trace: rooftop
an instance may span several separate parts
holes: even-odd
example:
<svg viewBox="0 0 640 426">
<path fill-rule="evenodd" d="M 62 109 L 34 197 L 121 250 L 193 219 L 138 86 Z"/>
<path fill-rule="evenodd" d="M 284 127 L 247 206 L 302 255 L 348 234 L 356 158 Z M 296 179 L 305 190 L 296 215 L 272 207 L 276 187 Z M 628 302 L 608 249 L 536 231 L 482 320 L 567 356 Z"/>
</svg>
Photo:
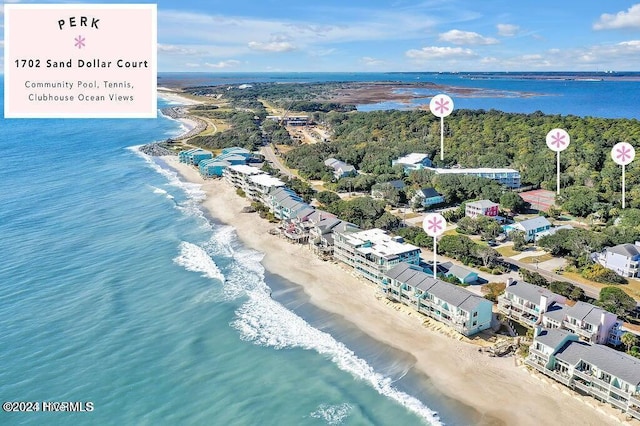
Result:
<svg viewBox="0 0 640 426">
<path fill-rule="evenodd" d="M 635 386 L 640 385 L 640 360 L 624 353 L 607 347 L 602 345 L 590 345 L 584 342 L 572 341 L 565 344 L 556 354 L 556 358 L 572 365 L 577 365 L 582 360 L 609 374 L 625 381 Z"/>
<path fill-rule="evenodd" d="M 547 289 L 528 283 L 524 281 L 514 281 L 511 285 L 507 285 L 505 292 L 513 294 L 537 305 L 540 303 L 540 297 L 544 296 L 548 298 L 555 297 L 561 297 Z"/>
<path fill-rule="evenodd" d="M 400 164 L 402 164 L 413 165 L 422 163 L 425 159 L 429 159 L 429 158 L 428 154 L 420 153 L 411 153 L 407 155 L 406 155 L 395 160 L 395 163 Z"/>
<path fill-rule="evenodd" d="M 263 174 L 267 176 L 269 176 L 262 171 L 254 167 L 242 164 L 237 164 L 239 165 L 233 165 L 227 168 L 227 170 L 246 175 L 256 175 Z"/>
<path fill-rule="evenodd" d="M 550 222 L 543 216 L 539 216 L 519 222 L 513 225 L 519 225 L 523 227 L 527 231 L 534 230 L 542 227 L 551 226 Z"/>
<path fill-rule="evenodd" d="M 585 302 L 579 301 L 572 307 L 566 309 L 566 315 L 573 318 L 583 321 L 590 324 L 598 324 L 601 322 L 602 314 L 607 312 L 600 308 Z"/>
<path fill-rule="evenodd" d="M 267 174 L 261 173 L 263 174 L 255 174 L 249 177 L 250 181 L 258 185 L 266 187 L 272 187 L 283 186 L 286 184 L 279 179 Z M 235 166 L 230 166 L 233 167 Z"/>
<path fill-rule="evenodd" d="M 363 253 L 370 253 L 385 258 L 393 258 L 398 255 L 413 251 L 419 251 L 418 247 L 414 245 L 406 243 L 401 243 L 395 240 L 382 229 L 375 228 L 362 231 L 344 233 L 343 236 L 347 238 L 348 243 L 354 247 L 358 247 L 357 250 Z M 371 246 L 364 247 L 367 243 L 371 243 Z"/>
<path fill-rule="evenodd" d="M 535 338 L 535 340 L 546 346 L 551 348 L 555 350 L 570 336 L 575 336 L 574 334 L 568 331 L 558 328 L 554 328 L 552 329 L 542 329 L 539 333 Z"/>
<path fill-rule="evenodd" d="M 503 173 L 510 173 L 519 174 L 518 170 L 507 168 L 429 168 L 427 169 L 432 170 L 439 174 L 480 174 Z"/>
<path fill-rule="evenodd" d="M 639 255 L 638 246 L 631 244 L 621 244 L 616 246 L 605 249 L 610 252 L 624 256 L 630 257 L 634 257 Z"/>
</svg>

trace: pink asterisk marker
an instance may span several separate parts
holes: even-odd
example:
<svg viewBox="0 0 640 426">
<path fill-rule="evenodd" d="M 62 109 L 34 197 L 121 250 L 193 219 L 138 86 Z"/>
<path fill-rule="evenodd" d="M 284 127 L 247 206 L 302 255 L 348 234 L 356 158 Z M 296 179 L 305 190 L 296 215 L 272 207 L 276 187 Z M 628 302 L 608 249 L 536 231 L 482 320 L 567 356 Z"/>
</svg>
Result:
<svg viewBox="0 0 640 426">
<path fill-rule="evenodd" d="M 627 161 L 627 156 L 629 160 L 630 158 L 631 160 L 631 151 L 627 146 L 623 145 L 617 149 L 616 152 L 616 157 L 623 163 Z"/>
<path fill-rule="evenodd" d="M 449 102 L 443 98 L 441 98 L 435 102 L 436 106 L 435 109 L 441 114 L 449 110 L 448 106 Z"/>
<path fill-rule="evenodd" d="M 428 220 L 428 229 L 432 231 L 434 233 L 436 233 L 442 229 L 441 222 L 438 218 L 434 217 L 432 219 Z"/>
<path fill-rule="evenodd" d="M 565 145 L 565 140 L 564 142 L 565 135 L 564 135 L 559 132 L 558 132 L 550 138 L 552 138 L 552 140 L 551 144 L 555 145 L 558 148 L 560 148 Z"/>
<path fill-rule="evenodd" d="M 86 39 L 84 37 L 80 36 L 79 36 L 74 39 L 75 41 L 75 42 L 74 46 L 80 49 L 83 47 L 86 47 L 85 44 Z"/>
</svg>

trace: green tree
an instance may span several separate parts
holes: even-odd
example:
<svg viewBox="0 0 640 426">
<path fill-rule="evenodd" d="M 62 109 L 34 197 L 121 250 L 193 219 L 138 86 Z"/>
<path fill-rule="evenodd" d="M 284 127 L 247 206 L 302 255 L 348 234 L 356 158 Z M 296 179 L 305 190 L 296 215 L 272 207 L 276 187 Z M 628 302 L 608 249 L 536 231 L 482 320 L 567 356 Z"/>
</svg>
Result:
<svg viewBox="0 0 640 426">
<path fill-rule="evenodd" d="M 340 200 L 340 197 L 335 193 L 331 191 L 321 191 L 316 194 L 316 200 L 320 203 L 325 206 L 331 205 L 331 204 Z"/>
<path fill-rule="evenodd" d="M 517 251 L 521 251 L 525 248 L 526 244 L 525 233 L 522 231 L 513 231 L 509 233 L 509 237 L 513 243 L 513 249 Z"/>
<path fill-rule="evenodd" d="M 511 191 L 508 191 L 500 196 L 499 203 L 501 207 L 510 211 L 516 213 L 522 212 L 526 207 L 526 203 L 519 194 Z"/>
<path fill-rule="evenodd" d="M 636 305 L 636 301 L 619 287 L 608 286 L 601 289 L 598 301 L 598 305 L 604 309 L 621 317 L 625 317 L 629 315 L 629 313 L 635 309 Z"/>
<path fill-rule="evenodd" d="M 627 348 L 627 352 L 629 352 L 633 346 L 637 345 L 638 341 L 638 340 L 637 336 L 629 332 L 625 332 L 621 337 L 621 341 L 625 346 Z"/>
</svg>

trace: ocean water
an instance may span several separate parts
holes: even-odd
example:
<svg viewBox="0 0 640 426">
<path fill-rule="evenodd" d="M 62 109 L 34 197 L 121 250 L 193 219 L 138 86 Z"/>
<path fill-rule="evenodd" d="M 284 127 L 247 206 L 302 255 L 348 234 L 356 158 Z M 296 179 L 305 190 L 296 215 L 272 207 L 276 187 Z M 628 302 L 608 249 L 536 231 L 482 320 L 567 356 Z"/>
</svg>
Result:
<svg viewBox="0 0 640 426">
<path fill-rule="evenodd" d="M 0 401 L 92 401 L 96 409 L 89 413 L 0 413 L 0 424 L 93 424 L 318 425 L 475 424 L 482 414 L 444 396 L 424 377 L 414 371 L 412 358 L 366 337 L 348 322 L 313 307 L 299 288 L 262 268 L 262 254 L 242 246 L 233 228 L 209 219 L 198 206 L 204 195 L 197 185 L 184 183 L 161 163 L 139 154 L 133 147 L 180 133 L 178 123 L 162 117 L 142 120 L 0 120 L 0 259 Z M 327 79 L 344 80 L 344 75 L 327 75 Z"/>
<path fill-rule="evenodd" d="M 174 173 L 131 147 L 177 134 L 180 126 L 167 118 L 137 120 L 0 120 L 0 171 L 3 187 L 0 197 L 0 401 L 92 401 L 95 409 L 88 413 L 0 413 L 0 424 L 109 424 L 304 425 L 472 424 L 478 413 L 440 395 L 425 378 L 415 374 L 411 358 L 367 338 L 343 320 L 312 307 L 297 287 L 265 271 L 260 262 L 263 254 L 243 247 L 232 228 L 208 219 L 198 206 L 203 196 L 197 185 L 181 182 Z"/>
<path fill-rule="evenodd" d="M 548 114 L 640 119 L 640 72 L 628 72 L 608 73 L 604 72 L 492 73 L 443 73 L 421 72 L 385 73 L 323 73 L 301 72 L 297 73 L 162 73 L 159 82 L 160 86 L 177 81 L 188 81 L 192 86 L 227 84 L 232 85 L 256 82 L 275 82 L 286 83 L 299 82 L 344 81 L 364 82 L 373 81 L 397 81 L 407 83 L 432 83 L 445 87 L 482 89 L 482 95 L 463 96 L 445 89 L 422 89 L 410 90 L 419 97 L 408 105 L 395 102 L 386 102 L 363 105 L 358 105 L 358 110 L 365 111 L 384 109 L 404 109 L 427 105 L 434 94 L 443 93 L 451 95 L 456 109 L 472 109 L 497 110 L 516 113 L 532 113 L 538 111 Z"/>
</svg>

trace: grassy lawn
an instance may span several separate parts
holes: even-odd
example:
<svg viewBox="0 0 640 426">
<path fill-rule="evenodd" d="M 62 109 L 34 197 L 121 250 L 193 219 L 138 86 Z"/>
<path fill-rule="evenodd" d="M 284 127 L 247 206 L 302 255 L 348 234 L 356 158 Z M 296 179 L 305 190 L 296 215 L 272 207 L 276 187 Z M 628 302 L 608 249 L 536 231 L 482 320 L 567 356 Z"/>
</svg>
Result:
<svg viewBox="0 0 640 426">
<path fill-rule="evenodd" d="M 545 255 L 536 256 L 532 256 L 521 258 L 520 261 L 526 263 L 530 263 L 542 262 L 547 261 L 553 259 L 553 256 L 550 254 L 543 254 Z"/>
<path fill-rule="evenodd" d="M 519 254 L 522 252 L 515 251 L 511 245 L 507 245 L 509 246 L 504 246 L 496 248 L 496 251 L 502 255 L 504 257 L 511 257 Z"/>
<path fill-rule="evenodd" d="M 450 230 L 446 230 L 442 235 L 462 235 L 458 233 L 456 229 L 448 229 Z"/>
</svg>

